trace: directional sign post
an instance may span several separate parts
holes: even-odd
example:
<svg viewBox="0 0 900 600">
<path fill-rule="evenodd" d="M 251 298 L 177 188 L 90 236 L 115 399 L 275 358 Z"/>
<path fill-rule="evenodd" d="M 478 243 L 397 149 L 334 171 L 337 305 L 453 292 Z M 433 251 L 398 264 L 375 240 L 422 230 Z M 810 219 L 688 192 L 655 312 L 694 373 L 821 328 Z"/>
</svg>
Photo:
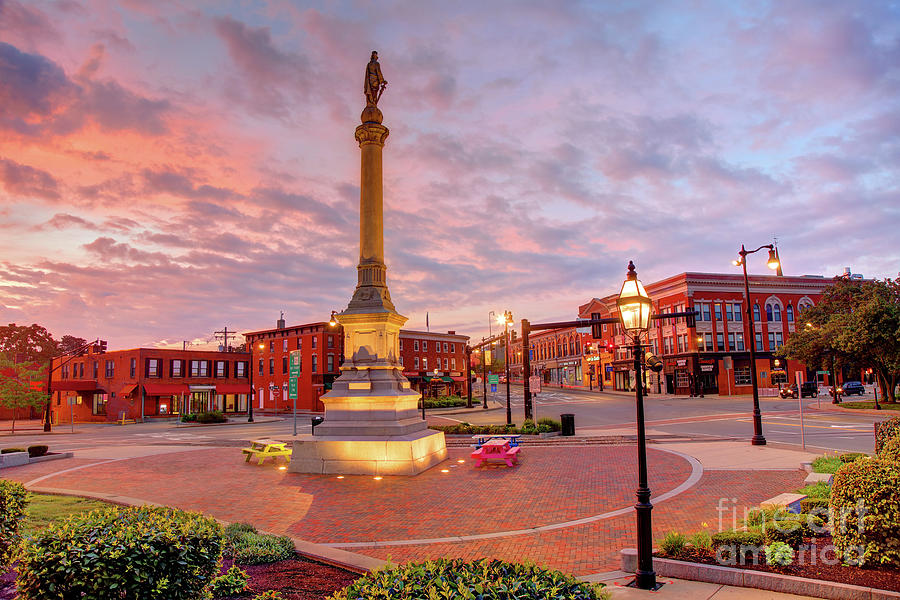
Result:
<svg viewBox="0 0 900 600">
<path fill-rule="evenodd" d="M 290 353 L 289 366 L 289 386 L 288 390 L 289 398 L 293 400 L 293 435 L 297 436 L 297 420 L 296 409 L 298 394 L 298 381 L 301 371 L 301 350 L 295 350 Z"/>
</svg>

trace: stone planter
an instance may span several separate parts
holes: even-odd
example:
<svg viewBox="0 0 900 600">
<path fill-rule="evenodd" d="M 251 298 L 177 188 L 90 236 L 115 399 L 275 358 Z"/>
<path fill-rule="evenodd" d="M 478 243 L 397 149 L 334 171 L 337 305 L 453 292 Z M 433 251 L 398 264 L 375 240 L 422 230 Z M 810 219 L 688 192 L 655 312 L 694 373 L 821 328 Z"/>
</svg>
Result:
<svg viewBox="0 0 900 600">
<path fill-rule="evenodd" d="M 0 468 L 4 468 L 20 466 L 29 464 L 29 455 L 27 451 L 23 452 L 15 452 L 3 454 L 0 454 Z"/>
</svg>

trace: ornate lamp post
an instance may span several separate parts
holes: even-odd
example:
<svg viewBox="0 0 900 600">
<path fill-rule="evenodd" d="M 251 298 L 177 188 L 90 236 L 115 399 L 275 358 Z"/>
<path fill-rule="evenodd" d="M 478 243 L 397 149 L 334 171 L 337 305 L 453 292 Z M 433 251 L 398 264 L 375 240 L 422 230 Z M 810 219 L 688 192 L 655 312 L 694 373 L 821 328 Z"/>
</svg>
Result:
<svg viewBox="0 0 900 600">
<path fill-rule="evenodd" d="M 652 303 L 641 282 L 637 278 L 634 264 L 630 261 L 628 267 L 628 273 L 617 300 L 619 317 L 626 334 L 631 336 L 637 386 L 635 386 L 638 445 L 639 481 L 636 492 L 637 500 L 636 506 L 638 564 L 634 579 L 631 585 L 640 589 L 657 590 L 662 584 L 657 584 L 652 562 L 652 538 L 650 490 L 648 486 L 645 429 L 643 403 L 643 379 L 642 370 L 644 354 L 641 350 L 641 337 L 649 331 L 652 309 Z"/>
<path fill-rule="evenodd" d="M 742 243 L 738 260 L 732 261 L 735 266 L 742 265 L 747 306 L 747 340 L 750 350 L 750 369 L 753 399 L 753 412 L 754 434 L 751 440 L 751 445 L 766 445 L 766 440 L 762 433 L 761 413 L 759 406 L 759 401 L 755 346 L 755 327 L 750 297 L 749 284 L 746 262 L 747 255 L 757 252 L 766 247 L 769 251 L 767 264 L 770 269 L 777 270 L 780 264 L 772 244 L 764 245 L 754 250 L 747 251 Z"/>
</svg>

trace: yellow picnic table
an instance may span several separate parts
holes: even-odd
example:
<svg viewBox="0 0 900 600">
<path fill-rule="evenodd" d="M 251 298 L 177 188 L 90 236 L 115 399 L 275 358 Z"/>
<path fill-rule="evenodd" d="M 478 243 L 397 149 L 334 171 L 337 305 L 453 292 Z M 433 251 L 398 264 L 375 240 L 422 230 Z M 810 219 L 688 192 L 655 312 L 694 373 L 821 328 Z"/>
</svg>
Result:
<svg viewBox="0 0 900 600">
<path fill-rule="evenodd" d="M 258 465 L 262 465 L 267 456 L 274 458 L 280 456 L 284 457 L 286 463 L 289 463 L 292 450 L 286 448 L 287 442 L 283 442 L 270 439 L 251 440 L 251 448 L 242 448 L 242 452 L 246 455 L 246 462 L 250 461 L 251 457 L 258 457 Z"/>
</svg>

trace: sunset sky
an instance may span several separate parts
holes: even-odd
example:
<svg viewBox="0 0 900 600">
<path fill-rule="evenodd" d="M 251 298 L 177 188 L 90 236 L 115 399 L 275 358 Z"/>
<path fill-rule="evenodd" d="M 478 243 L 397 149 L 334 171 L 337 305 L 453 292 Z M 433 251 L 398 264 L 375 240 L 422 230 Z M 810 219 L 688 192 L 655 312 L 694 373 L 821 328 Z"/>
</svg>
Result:
<svg viewBox="0 0 900 600">
<path fill-rule="evenodd" d="M 359 149 L 353 135 L 363 106 L 363 72 L 371 50 L 377 50 L 388 86 L 379 104 L 391 133 L 384 151 L 386 253 L 392 298 L 410 328 L 439 330 L 484 336 L 491 309 L 536 321 L 574 317 L 579 303 L 618 291 L 630 259 L 645 283 L 684 271 L 729 272 L 741 242 L 754 247 L 777 239 L 786 274 L 838 275 L 845 266 L 868 277 L 896 277 L 900 268 L 900 12 L 897 2 L 828 1 L 716 2 L 410 1 L 404 2 L 0 0 L 0 323 L 45 324 L 54 334 L 109 339 L 110 349 L 208 339 L 216 329 L 250 330 L 272 327 L 283 309 L 288 324 L 327 320 L 332 309 L 343 310 L 355 286 L 358 251 Z M 764 254 L 750 260 L 750 272 L 767 272 Z"/>
</svg>

